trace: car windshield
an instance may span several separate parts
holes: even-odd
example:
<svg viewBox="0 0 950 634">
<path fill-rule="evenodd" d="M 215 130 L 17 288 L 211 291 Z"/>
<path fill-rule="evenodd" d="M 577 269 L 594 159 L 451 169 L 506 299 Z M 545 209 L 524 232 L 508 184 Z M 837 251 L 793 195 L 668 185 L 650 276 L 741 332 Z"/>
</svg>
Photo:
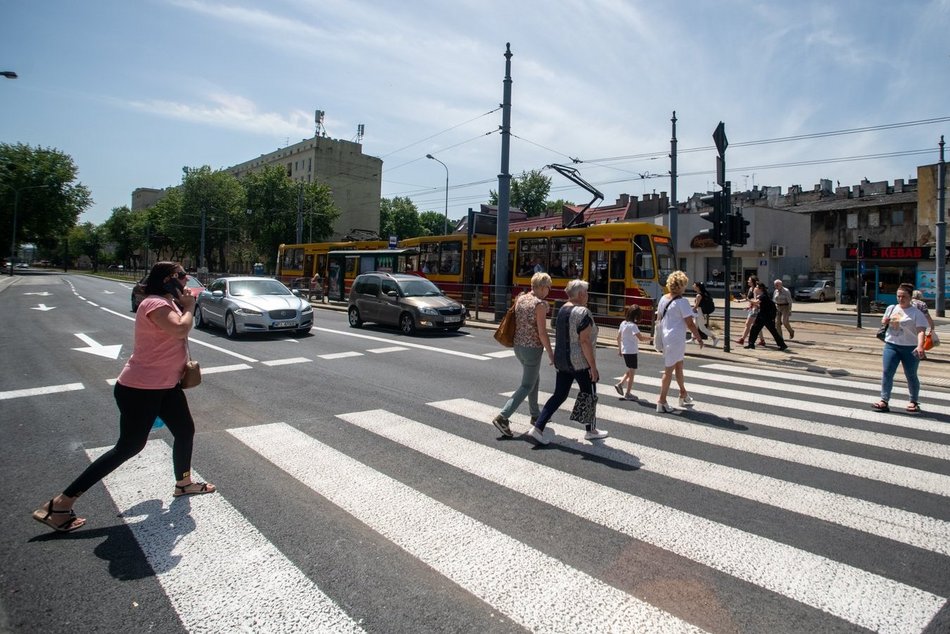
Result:
<svg viewBox="0 0 950 634">
<path fill-rule="evenodd" d="M 203 285 L 196 279 L 190 276 L 189 276 L 185 283 L 186 288 L 203 288 Z"/>
<path fill-rule="evenodd" d="M 430 281 L 423 279 L 400 282 L 400 287 L 404 296 L 409 297 L 434 296 L 441 295 L 441 291 Z"/>
<path fill-rule="evenodd" d="M 826 282 L 822 281 L 820 281 L 814 280 L 816 281 L 811 281 L 808 283 L 808 287 L 811 288 L 820 288 L 825 286 Z"/>
<path fill-rule="evenodd" d="M 229 284 L 229 291 L 232 296 L 250 296 L 273 295 L 287 295 L 292 294 L 282 283 L 275 280 L 262 279 L 260 280 L 250 280 L 234 281 Z"/>
</svg>

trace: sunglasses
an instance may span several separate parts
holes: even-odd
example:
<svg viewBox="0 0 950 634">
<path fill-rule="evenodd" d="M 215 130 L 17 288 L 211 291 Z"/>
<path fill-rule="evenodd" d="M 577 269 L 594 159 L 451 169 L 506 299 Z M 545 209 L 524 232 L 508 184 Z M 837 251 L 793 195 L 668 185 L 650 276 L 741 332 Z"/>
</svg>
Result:
<svg viewBox="0 0 950 634">
<path fill-rule="evenodd" d="M 180 279 L 184 279 L 188 277 L 187 273 L 183 271 L 179 271 L 178 273 L 177 271 L 177 278 Z"/>
</svg>

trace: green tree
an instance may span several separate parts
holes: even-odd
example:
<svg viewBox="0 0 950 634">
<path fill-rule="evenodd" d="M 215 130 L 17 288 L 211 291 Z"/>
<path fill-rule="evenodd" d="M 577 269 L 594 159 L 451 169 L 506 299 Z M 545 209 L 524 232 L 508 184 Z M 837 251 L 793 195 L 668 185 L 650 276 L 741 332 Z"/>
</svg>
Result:
<svg viewBox="0 0 950 634">
<path fill-rule="evenodd" d="M 247 175 L 241 181 L 245 193 L 246 209 L 240 224 L 244 233 L 245 244 L 252 247 L 250 256 L 254 261 L 273 262 L 280 244 L 292 244 L 297 242 L 297 220 L 299 215 L 302 222 L 301 237 L 303 241 L 324 241 L 333 234 L 333 226 L 341 214 L 333 201 L 332 192 L 326 184 L 316 183 L 301 183 L 292 181 L 281 166 L 270 166 Z"/>
<path fill-rule="evenodd" d="M 227 244 L 232 222 L 236 222 L 245 205 L 245 193 L 239 181 L 228 172 L 220 170 L 214 171 L 208 166 L 197 168 L 185 168 L 182 183 L 181 229 L 192 229 L 183 235 L 179 231 L 180 243 L 189 245 L 189 252 L 195 253 L 198 264 L 212 270 L 223 270 L 225 266 Z M 204 251 L 201 252 L 202 232 L 204 236 Z"/>
<path fill-rule="evenodd" d="M 395 197 L 391 199 L 381 198 L 380 231 L 382 236 L 389 236 L 394 235 L 401 239 L 409 238 L 424 235 L 418 211 L 414 203 L 407 197 Z"/>
<path fill-rule="evenodd" d="M 23 144 L 0 144 L 0 245 L 9 245 L 14 237 L 16 243 L 31 242 L 52 247 L 76 225 L 80 214 L 93 204 L 89 189 L 77 181 L 78 169 L 70 156 L 52 148 L 33 147 Z M 14 207 L 16 207 L 16 237 L 12 236 Z"/>
<path fill-rule="evenodd" d="M 419 214 L 419 222 L 422 232 L 420 235 L 433 235 L 435 236 L 446 234 L 446 220 L 443 212 L 430 211 L 426 211 Z M 450 233 L 456 224 L 449 220 L 448 227 Z"/>
<path fill-rule="evenodd" d="M 546 199 L 550 191 L 551 179 L 541 174 L 540 170 L 532 170 L 528 172 L 524 172 L 519 176 L 513 177 L 511 181 L 510 205 L 526 212 L 528 217 L 535 217 L 541 215 L 547 207 Z M 490 204 L 498 205 L 498 195 L 496 191 L 490 190 Z"/>
<path fill-rule="evenodd" d="M 133 255 L 139 247 L 141 243 L 139 236 L 134 233 L 134 215 L 127 205 L 113 209 L 110 217 L 101 226 L 102 234 L 107 240 L 115 245 L 115 258 L 117 262 L 134 266 Z"/>
</svg>

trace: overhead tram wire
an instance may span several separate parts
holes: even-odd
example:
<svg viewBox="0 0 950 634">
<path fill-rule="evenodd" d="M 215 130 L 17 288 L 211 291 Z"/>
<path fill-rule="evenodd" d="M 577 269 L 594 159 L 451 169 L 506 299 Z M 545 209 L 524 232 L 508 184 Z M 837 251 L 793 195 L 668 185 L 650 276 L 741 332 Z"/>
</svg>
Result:
<svg viewBox="0 0 950 634">
<path fill-rule="evenodd" d="M 392 155 L 425 142 L 453 130 L 501 110 L 501 105 L 491 110 L 466 121 L 460 123 L 410 144 L 392 151 L 378 158 L 384 159 Z"/>
<path fill-rule="evenodd" d="M 926 125 L 950 121 L 950 116 L 904 122 L 814 133 L 749 141 L 730 142 L 729 148 L 743 147 L 776 143 L 840 136 L 868 132 Z M 593 163 L 668 156 L 668 150 L 655 152 L 581 160 L 585 163 Z M 691 148 L 679 148 L 676 153 L 681 154 L 716 150 L 714 145 Z"/>
<path fill-rule="evenodd" d="M 444 152 L 447 150 L 455 148 L 482 138 L 499 132 L 499 130 L 495 129 L 470 138 L 449 146 L 446 146 L 438 149 L 437 152 Z M 383 172 L 391 172 L 416 162 L 421 160 L 425 157 L 419 157 L 407 161 L 390 168 L 384 168 Z"/>
</svg>

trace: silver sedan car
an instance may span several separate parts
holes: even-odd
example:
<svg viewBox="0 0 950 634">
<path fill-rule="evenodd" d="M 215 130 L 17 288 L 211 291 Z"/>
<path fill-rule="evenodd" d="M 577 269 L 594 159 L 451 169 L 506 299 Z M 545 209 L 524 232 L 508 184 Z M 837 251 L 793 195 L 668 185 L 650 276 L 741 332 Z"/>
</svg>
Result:
<svg viewBox="0 0 950 634">
<path fill-rule="evenodd" d="M 195 327 L 202 328 L 212 325 L 222 326 L 230 339 L 242 333 L 265 332 L 293 332 L 306 335 L 311 329 L 313 322 L 313 310 L 311 304 L 275 279 L 248 276 L 244 277 L 228 277 L 216 279 L 198 296 L 194 314 Z"/>
</svg>

